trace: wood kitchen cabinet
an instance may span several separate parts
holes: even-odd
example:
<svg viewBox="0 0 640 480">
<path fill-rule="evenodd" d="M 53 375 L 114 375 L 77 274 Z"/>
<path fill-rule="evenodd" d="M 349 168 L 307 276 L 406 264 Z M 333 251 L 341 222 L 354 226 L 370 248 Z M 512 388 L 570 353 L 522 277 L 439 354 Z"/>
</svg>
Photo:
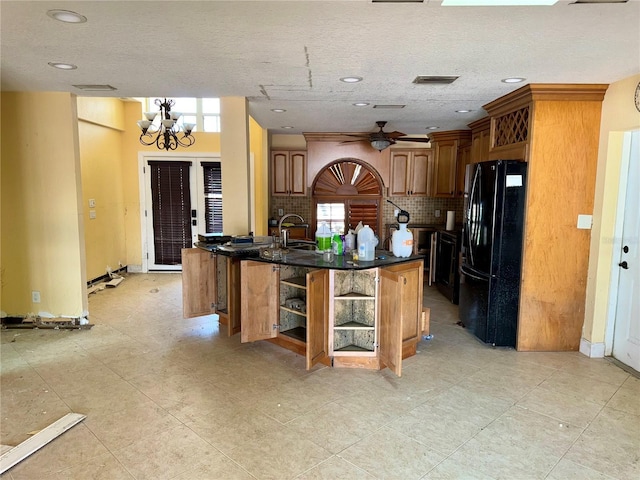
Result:
<svg viewBox="0 0 640 480">
<path fill-rule="evenodd" d="M 242 343 L 263 340 L 268 340 L 306 357 L 306 366 L 308 370 L 318 363 L 329 363 L 327 346 L 328 270 L 310 270 L 306 268 L 244 260 L 241 264 L 241 275 L 244 280 L 241 287 L 241 314 L 242 322 L 241 339 Z"/>
<path fill-rule="evenodd" d="M 395 149 L 391 151 L 391 167 L 390 190 L 389 194 L 392 196 L 426 196 L 429 194 L 430 176 L 432 160 L 432 151 L 429 149 Z"/>
<path fill-rule="evenodd" d="M 490 140 L 490 117 L 488 116 L 467 125 L 471 130 L 471 150 L 470 163 L 476 163 L 483 162 L 489 160 Z"/>
<path fill-rule="evenodd" d="M 456 183 L 456 197 L 463 197 L 464 193 L 465 183 L 466 168 L 471 162 L 471 144 L 466 144 L 458 148 L 457 163 L 456 170 L 457 168 Z"/>
<path fill-rule="evenodd" d="M 240 280 L 239 260 L 215 254 L 199 248 L 182 249 L 183 318 L 189 318 L 216 313 L 219 317 L 219 323 L 227 326 L 228 335 L 232 336 L 240 331 L 240 294 L 239 290 Z"/>
<path fill-rule="evenodd" d="M 458 173 L 458 159 L 459 147 L 467 145 L 470 141 L 470 131 L 466 130 L 458 130 L 454 131 L 432 133 L 430 136 L 434 147 L 434 162 L 432 188 L 432 197 L 452 198 L 457 195 Z"/>
<path fill-rule="evenodd" d="M 279 150 L 271 152 L 271 192 L 272 196 L 306 196 L 306 179 L 307 155 L 306 151 L 297 151 Z"/>
<path fill-rule="evenodd" d="M 397 375 L 401 377 L 402 369 L 402 359 L 415 354 L 417 345 L 421 336 L 420 321 L 422 306 L 422 295 L 423 283 L 422 262 L 411 262 L 380 269 L 380 300 L 379 355 L 381 366 L 386 366 Z"/>
<path fill-rule="evenodd" d="M 593 211 L 602 103 L 608 85 L 570 84 L 531 84 L 520 88 L 484 106 L 491 119 L 491 137 L 489 160 L 518 159 L 527 161 L 527 194 L 523 246 L 523 257 L 516 348 L 520 351 L 558 351 L 579 349 L 584 321 L 591 231 L 575 228 L 578 215 Z"/>
</svg>

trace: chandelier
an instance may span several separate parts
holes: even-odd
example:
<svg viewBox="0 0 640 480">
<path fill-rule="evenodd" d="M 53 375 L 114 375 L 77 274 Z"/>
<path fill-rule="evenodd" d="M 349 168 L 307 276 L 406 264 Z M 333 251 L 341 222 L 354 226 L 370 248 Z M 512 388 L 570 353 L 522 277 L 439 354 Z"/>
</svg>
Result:
<svg viewBox="0 0 640 480">
<path fill-rule="evenodd" d="M 178 121 L 182 114 L 177 112 L 172 112 L 171 109 L 175 104 L 175 100 L 167 100 L 165 97 L 164 102 L 157 98 L 154 103 L 159 107 L 160 113 L 160 125 L 154 125 L 153 122 L 159 112 L 144 112 L 145 120 L 141 120 L 137 122 L 142 132 L 140 138 L 140 142 L 144 145 L 149 146 L 155 144 L 159 149 L 174 150 L 179 146 L 188 147 L 195 143 L 195 139 L 191 132 L 196 124 L 189 123 L 179 124 Z M 183 135 L 180 139 L 177 135 L 183 131 Z"/>
</svg>

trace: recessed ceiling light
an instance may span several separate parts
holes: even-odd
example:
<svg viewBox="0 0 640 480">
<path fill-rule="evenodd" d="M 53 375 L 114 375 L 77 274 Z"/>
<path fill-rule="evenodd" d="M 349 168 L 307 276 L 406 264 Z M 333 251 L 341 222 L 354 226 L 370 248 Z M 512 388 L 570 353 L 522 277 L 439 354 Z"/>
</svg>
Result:
<svg viewBox="0 0 640 480">
<path fill-rule="evenodd" d="M 354 76 L 347 76 L 349 77 L 344 77 L 340 78 L 340 81 L 347 83 L 356 83 L 362 81 L 363 79 L 362 77 Z"/>
<path fill-rule="evenodd" d="M 84 16 L 72 11 L 54 9 L 47 11 L 47 15 L 52 18 L 59 21 L 67 23 L 85 23 L 88 19 Z"/>
<path fill-rule="evenodd" d="M 520 77 L 508 77 L 510 78 L 505 78 L 501 80 L 501 82 L 506 83 L 519 83 L 524 81 L 527 79 Z"/>
<path fill-rule="evenodd" d="M 454 112 L 459 113 L 469 113 L 473 110 L 463 109 L 459 109 L 461 110 L 457 110 Z"/>
<path fill-rule="evenodd" d="M 65 70 L 73 70 L 77 69 L 77 66 L 72 64 L 56 62 L 48 62 L 48 65 L 55 68 Z"/>
<path fill-rule="evenodd" d="M 282 129 L 292 129 L 295 127 L 291 126 L 281 126 Z"/>
<path fill-rule="evenodd" d="M 367 106 L 370 104 L 366 102 L 356 102 L 358 103 L 354 103 L 351 105 L 358 107 L 362 107 Z"/>
<path fill-rule="evenodd" d="M 271 109 L 271 111 L 277 113 L 282 113 L 287 111 L 285 109 L 275 108 L 276 109 Z"/>
<path fill-rule="evenodd" d="M 434 130 L 439 128 L 441 127 L 435 126 L 429 126 L 425 128 L 428 130 Z"/>
</svg>

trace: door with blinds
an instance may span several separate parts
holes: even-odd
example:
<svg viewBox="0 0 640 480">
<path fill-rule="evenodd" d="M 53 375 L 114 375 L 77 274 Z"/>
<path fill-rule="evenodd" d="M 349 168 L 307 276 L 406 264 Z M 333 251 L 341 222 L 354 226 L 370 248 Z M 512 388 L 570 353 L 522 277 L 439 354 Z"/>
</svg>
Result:
<svg viewBox="0 0 640 480">
<path fill-rule="evenodd" d="M 222 233 L 222 192 L 221 161 L 213 158 L 188 158 L 172 157 L 147 158 L 144 167 L 145 187 L 146 193 L 143 224 L 146 231 L 146 252 L 143 250 L 143 270 L 149 271 L 170 270 L 181 270 L 181 249 L 191 248 L 198 239 L 198 233 Z"/>
</svg>

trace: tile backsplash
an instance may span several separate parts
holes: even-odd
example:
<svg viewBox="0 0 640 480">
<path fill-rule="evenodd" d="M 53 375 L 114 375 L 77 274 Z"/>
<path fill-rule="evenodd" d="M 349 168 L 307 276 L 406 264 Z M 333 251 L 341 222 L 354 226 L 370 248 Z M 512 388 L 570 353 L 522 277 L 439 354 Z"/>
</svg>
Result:
<svg viewBox="0 0 640 480">
<path fill-rule="evenodd" d="M 446 198 L 448 199 L 421 197 L 383 197 L 382 204 L 383 225 L 395 222 L 394 213 L 395 207 L 387 202 L 387 198 L 409 213 L 410 217 L 410 223 L 417 224 L 445 224 L 447 210 L 455 211 L 456 224 L 462 224 L 463 198 Z M 310 222 L 312 217 L 312 210 L 313 202 L 311 196 L 301 197 L 278 197 L 270 198 L 270 218 L 279 219 L 278 209 L 282 209 L 285 213 L 295 213 L 302 216 L 306 221 Z M 440 210 L 440 216 L 436 218 L 436 210 Z M 310 234 L 315 230 L 311 225 Z"/>
</svg>

